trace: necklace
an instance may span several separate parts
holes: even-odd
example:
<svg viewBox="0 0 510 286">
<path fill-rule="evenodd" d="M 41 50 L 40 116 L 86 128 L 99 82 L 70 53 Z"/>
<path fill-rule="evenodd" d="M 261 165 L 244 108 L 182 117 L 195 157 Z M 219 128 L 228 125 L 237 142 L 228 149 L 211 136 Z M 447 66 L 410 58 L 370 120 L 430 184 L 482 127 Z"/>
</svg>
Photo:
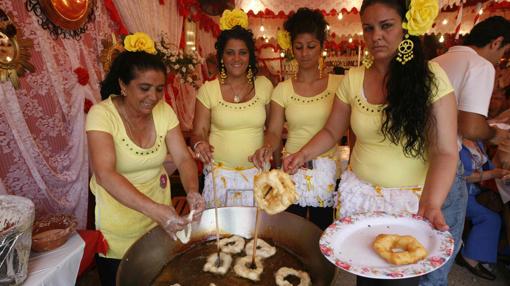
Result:
<svg viewBox="0 0 510 286">
<path fill-rule="evenodd" d="M 231 90 L 232 94 L 234 94 L 234 95 L 233 99 L 235 103 L 239 103 L 244 97 L 243 91 L 245 90 L 245 84 L 243 84 L 243 89 L 241 89 L 239 93 L 236 93 L 234 90 L 232 85 L 230 84 L 228 84 Z M 240 96 L 241 95 L 243 96 Z"/>
<path fill-rule="evenodd" d="M 132 125 L 126 113 L 126 111 L 124 105 L 122 105 L 122 111 L 121 116 L 127 124 L 126 124 L 128 135 L 133 141 L 134 139 L 133 134 L 131 128 Z"/>
</svg>

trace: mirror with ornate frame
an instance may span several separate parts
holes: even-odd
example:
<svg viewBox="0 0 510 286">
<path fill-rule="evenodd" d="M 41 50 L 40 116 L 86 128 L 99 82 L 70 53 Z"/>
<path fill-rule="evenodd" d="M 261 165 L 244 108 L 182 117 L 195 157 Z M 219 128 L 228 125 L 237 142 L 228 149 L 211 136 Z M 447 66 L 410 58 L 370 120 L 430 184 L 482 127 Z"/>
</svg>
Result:
<svg viewBox="0 0 510 286">
<path fill-rule="evenodd" d="M 19 82 L 18 77 L 23 76 L 27 70 L 33 73 L 34 69 L 32 64 L 29 61 L 31 56 L 30 51 L 33 47 L 32 41 L 28 39 L 22 39 L 17 31 L 16 27 L 4 11 L 0 9 L 0 82 L 10 80 L 15 88 L 19 88 Z"/>
<path fill-rule="evenodd" d="M 26 0 L 26 7 L 28 11 L 32 11 L 40 19 L 40 23 L 43 28 L 49 30 L 51 35 L 56 38 L 60 36 L 67 38 L 80 38 L 80 35 L 87 30 L 87 23 L 94 20 L 94 8 L 96 4 L 96 0 Z"/>
</svg>

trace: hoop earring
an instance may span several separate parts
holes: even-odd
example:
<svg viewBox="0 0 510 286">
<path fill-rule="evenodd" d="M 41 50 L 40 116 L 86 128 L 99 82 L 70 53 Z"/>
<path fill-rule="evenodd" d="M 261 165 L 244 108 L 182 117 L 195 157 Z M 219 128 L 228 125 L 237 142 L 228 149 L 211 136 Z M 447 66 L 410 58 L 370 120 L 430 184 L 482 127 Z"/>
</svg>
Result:
<svg viewBox="0 0 510 286">
<path fill-rule="evenodd" d="M 324 58 L 321 56 L 319 59 L 318 69 L 319 71 L 319 78 L 322 78 L 323 74 L 324 64 Z"/>
<path fill-rule="evenodd" d="M 250 64 L 248 67 L 247 75 L 246 76 L 250 85 L 253 85 L 253 79 L 254 75 Z"/>
<path fill-rule="evenodd" d="M 411 61 L 414 57 L 413 48 L 414 50 L 414 45 L 413 41 L 409 39 L 409 34 L 406 34 L 405 37 L 400 43 L 398 47 L 398 51 L 396 59 L 399 62 L 403 65 L 404 65 L 409 61 Z"/>
<path fill-rule="evenodd" d="M 223 58 L 221 61 L 220 76 L 219 80 L 221 84 L 224 84 L 226 79 L 227 79 L 227 77 L 226 70 L 224 65 Z"/>
<path fill-rule="evenodd" d="M 363 57 L 362 61 L 362 65 L 366 68 L 364 69 L 368 69 L 372 66 L 374 59 L 374 57 L 370 54 L 367 52 Z"/>
</svg>

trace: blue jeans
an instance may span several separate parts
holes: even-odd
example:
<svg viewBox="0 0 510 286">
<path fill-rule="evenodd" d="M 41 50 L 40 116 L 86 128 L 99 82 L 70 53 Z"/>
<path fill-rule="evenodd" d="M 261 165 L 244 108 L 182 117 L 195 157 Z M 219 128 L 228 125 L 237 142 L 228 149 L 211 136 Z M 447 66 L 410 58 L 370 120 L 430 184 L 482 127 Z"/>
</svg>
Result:
<svg viewBox="0 0 510 286">
<path fill-rule="evenodd" d="M 422 277 L 420 281 L 420 286 L 439 286 L 448 285 L 448 275 L 454 262 L 461 245 L 462 235 L 466 213 L 468 196 L 463 167 L 461 162 L 459 159 L 456 176 L 454 182 L 442 208 L 442 212 L 449 227 L 449 230 L 454 239 L 454 251 L 450 259 L 440 268 Z"/>
<path fill-rule="evenodd" d="M 499 214 L 489 209 L 477 202 L 476 195 L 480 192 L 480 188 L 474 184 L 467 184 L 470 191 L 468 198 L 468 203 L 466 215 L 467 219 L 472 222 L 472 227 L 465 241 L 462 251 L 462 256 L 484 263 L 496 263 L 497 261 L 498 244 L 500 236 L 500 231 L 502 222 Z"/>
</svg>

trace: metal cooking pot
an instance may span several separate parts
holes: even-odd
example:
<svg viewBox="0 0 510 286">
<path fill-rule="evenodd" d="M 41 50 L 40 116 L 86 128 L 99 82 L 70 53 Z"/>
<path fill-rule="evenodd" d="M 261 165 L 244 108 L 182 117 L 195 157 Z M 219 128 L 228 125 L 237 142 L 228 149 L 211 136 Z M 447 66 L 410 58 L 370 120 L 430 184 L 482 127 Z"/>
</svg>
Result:
<svg viewBox="0 0 510 286">
<path fill-rule="evenodd" d="M 150 285 L 166 264 L 177 255 L 185 251 L 196 241 L 202 241 L 214 238 L 215 228 L 215 219 L 214 209 L 207 209 L 203 214 L 200 222 L 194 223 L 191 237 L 192 241 L 186 245 L 174 240 L 159 227 L 152 229 L 131 246 L 122 259 L 117 274 L 117 286 L 138 285 Z M 260 211 L 260 222 L 259 237 L 271 238 L 276 244 L 284 246 L 298 256 L 306 266 L 312 279 L 313 285 L 330 285 L 334 276 L 335 267 L 324 258 L 319 248 L 319 241 L 322 231 L 312 223 L 299 216 L 285 212 L 272 216 Z M 227 207 L 218 209 L 219 227 L 222 234 L 235 234 L 249 239 L 254 236 L 256 213 L 256 208 L 250 207 Z"/>
</svg>

